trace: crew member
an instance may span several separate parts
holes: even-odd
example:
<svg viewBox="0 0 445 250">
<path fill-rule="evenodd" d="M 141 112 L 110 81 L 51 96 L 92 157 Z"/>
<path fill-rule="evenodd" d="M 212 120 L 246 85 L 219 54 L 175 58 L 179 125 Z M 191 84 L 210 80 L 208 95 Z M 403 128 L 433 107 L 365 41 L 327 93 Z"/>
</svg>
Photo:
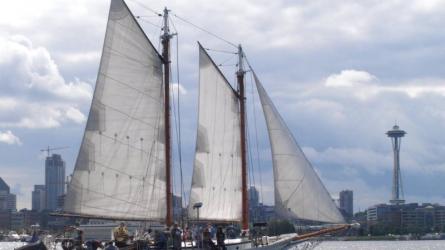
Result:
<svg viewBox="0 0 445 250">
<path fill-rule="evenodd" d="M 120 222 L 120 226 L 115 228 L 113 233 L 115 242 L 116 242 L 116 246 L 120 248 L 120 247 L 124 247 L 127 246 L 127 240 L 129 239 L 128 230 L 125 225 L 126 224 L 122 222 L 121 224 Z"/>
</svg>

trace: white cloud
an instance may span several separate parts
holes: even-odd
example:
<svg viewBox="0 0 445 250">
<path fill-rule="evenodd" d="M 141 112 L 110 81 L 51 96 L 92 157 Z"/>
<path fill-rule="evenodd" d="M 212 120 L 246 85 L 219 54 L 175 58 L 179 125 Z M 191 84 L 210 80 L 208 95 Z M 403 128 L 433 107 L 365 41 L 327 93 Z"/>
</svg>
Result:
<svg viewBox="0 0 445 250">
<path fill-rule="evenodd" d="M 17 105 L 18 104 L 16 100 L 14 98 L 8 97 L 0 97 L 0 112 L 9 110 L 14 109 Z"/>
<path fill-rule="evenodd" d="M 48 104 L 35 102 L 32 103 L 23 102 L 18 104 L 16 108 L 5 114 L 7 115 L 0 116 L 0 127 L 13 127 L 34 129 L 43 128 L 53 128 L 61 126 L 65 122 L 73 122 L 77 124 L 83 123 L 86 119 L 82 112 L 76 108 L 71 106 L 58 103 L 52 103 Z"/>
<path fill-rule="evenodd" d="M 21 145 L 22 143 L 20 139 L 9 130 L 8 130 L 4 132 L 0 131 L 0 142 L 12 145 L 13 144 Z"/>
<path fill-rule="evenodd" d="M 59 98 L 63 98 L 82 101 L 91 99 L 92 95 L 92 89 L 91 85 L 77 79 L 73 82 L 66 82 L 60 73 L 56 64 L 49 54 L 48 50 L 42 47 L 34 47 L 29 39 L 23 36 L 14 35 L 5 39 L 0 39 L 0 69 L 7 73 L 1 77 L 11 92 L 19 90 L 27 93 L 34 92 Z"/>
<path fill-rule="evenodd" d="M 368 72 L 364 71 L 360 71 L 352 69 L 343 70 L 338 74 L 333 74 L 327 77 L 324 84 L 327 88 L 337 88 L 343 92 L 347 92 L 361 100 L 365 101 L 382 94 L 391 93 L 397 93 L 404 94 L 411 98 L 418 98 L 422 96 L 433 94 L 443 96 L 445 96 L 445 79 L 416 79 L 403 83 L 395 83 L 397 84 L 380 82 L 375 76 Z"/>
<path fill-rule="evenodd" d="M 188 91 L 186 89 L 182 84 L 174 83 L 173 82 L 170 86 L 170 91 L 176 95 L 178 93 L 178 89 L 181 95 L 186 95 Z"/>
<path fill-rule="evenodd" d="M 326 80 L 325 85 L 329 87 L 351 87 L 363 84 L 371 83 L 372 81 L 376 79 L 376 77 L 365 71 L 351 70 L 342 70 L 340 74 L 334 74 L 329 76 Z"/>
<path fill-rule="evenodd" d="M 15 35 L 5 38 L 0 38 L 0 69 L 3 73 L 0 78 L 2 81 L 0 88 L 3 96 L 0 96 L 0 127 L 43 128 L 51 128 L 58 127 L 67 122 L 82 123 L 86 120 L 85 115 L 78 109 L 79 104 L 87 105 L 92 97 L 92 88 L 90 84 L 83 82 L 77 79 L 68 83 L 61 75 L 55 62 L 51 57 L 47 49 L 40 47 L 34 47 L 31 41 L 27 37 Z"/>
</svg>

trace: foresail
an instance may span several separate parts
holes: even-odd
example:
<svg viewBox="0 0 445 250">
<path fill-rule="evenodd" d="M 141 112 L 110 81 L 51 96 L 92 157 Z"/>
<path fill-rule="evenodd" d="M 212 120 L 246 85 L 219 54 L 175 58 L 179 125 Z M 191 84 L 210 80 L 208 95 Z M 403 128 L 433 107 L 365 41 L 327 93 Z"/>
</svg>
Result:
<svg viewBox="0 0 445 250">
<path fill-rule="evenodd" d="M 68 213 L 105 218 L 151 220 L 162 220 L 166 214 L 165 167 L 164 145 L 162 64 L 160 57 L 143 32 L 123 0 L 112 0 L 98 76 L 92 103 L 83 139 L 69 186 L 64 209 Z"/>
<path fill-rule="evenodd" d="M 199 210 L 199 220 L 218 221 L 239 221 L 241 217 L 241 168 L 239 107 L 237 95 L 203 48 L 200 45 L 199 60 L 200 69 L 199 84 L 199 111 L 197 139 L 189 209 L 189 216 L 193 219 L 197 219 L 197 211 L 192 208 L 194 204 L 201 202 L 202 206 Z"/>
<path fill-rule="evenodd" d="M 267 125 L 272 150 L 272 154 L 275 186 L 275 203 L 277 211 L 284 216 L 289 216 L 294 218 L 331 223 L 342 223 L 344 220 L 329 194 L 311 165 L 273 104 L 256 75 L 254 75 L 256 83 Z"/>
</svg>

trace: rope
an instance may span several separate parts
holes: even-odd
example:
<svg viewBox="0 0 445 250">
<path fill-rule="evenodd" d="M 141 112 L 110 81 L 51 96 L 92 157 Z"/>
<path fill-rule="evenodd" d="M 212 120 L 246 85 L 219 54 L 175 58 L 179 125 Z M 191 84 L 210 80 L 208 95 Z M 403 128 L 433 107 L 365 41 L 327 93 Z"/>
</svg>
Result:
<svg viewBox="0 0 445 250">
<path fill-rule="evenodd" d="M 182 164 L 182 149 L 181 130 L 181 126 L 180 103 L 180 82 L 179 59 L 179 38 L 177 30 L 171 18 L 170 22 L 176 34 L 176 73 L 177 87 L 176 96 L 177 100 L 175 106 L 175 94 L 176 93 L 172 92 L 173 96 L 172 100 L 173 102 L 173 111 L 175 120 L 175 124 L 176 138 L 178 155 L 179 165 L 179 171 L 180 179 L 179 177 L 180 187 L 180 193 L 182 197 L 181 202 L 181 207 L 185 206 L 186 195 L 184 189 L 183 171 Z M 183 223 L 184 221 L 184 214 L 181 208 L 181 217 Z"/>
<path fill-rule="evenodd" d="M 155 24 L 147 20 L 141 18 L 141 16 L 137 16 L 136 18 L 146 23 L 150 24 L 155 27 L 163 29 L 162 28 L 162 26 Z"/>
<path fill-rule="evenodd" d="M 178 87 L 177 90 L 177 111 L 178 129 L 177 133 L 178 139 L 177 137 L 178 148 L 179 162 L 180 174 L 181 194 L 183 197 L 182 201 L 182 205 L 186 205 L 185 202 L 186 198 L 186 194 L 184 190 L 183 172 L 182 163 L 182 149 L 181 128 L 181 122 L 180 101 L 180 80 L 179 59 L 179 36 L 176 28 L 173 22 L 174 21 L 170 19 L 176 34 L 176 75 Z"/>
<path fill-rule="evenodd" d="M 197 25 L 196 25 L 189 21 L 175 14 L 172 15 L 174 16 L 180 20 L 202 31 L 224 42 L 236 48 L 238 48 L 238 46 L 231 42 L 209 31 Z"/>
<path fill-rule="evenodd" d="M 224 50 L 219 50 L 215 49 L 205 48 L 206 50 L 211 51 L 217 52 L 230 54 L 237 55 L 238 53 L 236 52 Z"/>
<path fill-rule="evenodd" d="M 154 10 L 143 4 L 137 0 L 131 0 L 143 8 L 153 13 L 158 16 L 162 16 L 162 14 Z"/>
</svg>

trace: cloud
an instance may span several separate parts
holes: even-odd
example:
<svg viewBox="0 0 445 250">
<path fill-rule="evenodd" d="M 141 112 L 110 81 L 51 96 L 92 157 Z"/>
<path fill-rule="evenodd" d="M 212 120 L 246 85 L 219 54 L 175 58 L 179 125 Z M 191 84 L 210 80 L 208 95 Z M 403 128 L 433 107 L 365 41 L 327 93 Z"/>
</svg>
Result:
<svg viewBox="0 0 445 250">
<path fill-rule="evenodd" d="M 313 148 L 309 147 L 304 147 L 303 149 L 308 158 L 313 159 L 314 165 L 321 164 L 340 166 L 344 168 L 359 170 L 357 169 L 364 169 L 369 173 L 375 175 L 380 175 L 391 169 L 392 154 L 388 153 L 379 153 L 368 149 L 358 148 L 336 148 L 330 147 L 325 150 L 319 152 Z"/>
<path fill-rule="evenodd" d="M 15 135 L 9 130 L 8 130 L 4 132 L 0 131 L 0 142 L 12 145 L 14 144 L 19 145 L 23 144 L 22 143 L 19 138 Z"/>
<path fill-rule="evenodd" d="M 351 87 L 363 84 L 371 83 L 376 77 L 365 71 L 351 70 L 342 70 L 340 74 L 334 74 L 329 76 L 326 80 L 325 85 L 329 87 Z"/>
<path fill-rule="evenodd" d="M 186 89 L 182 84 L 175 83 L 171 83 L 170 87 L 170 91 L 176 95 L 178 93 L 178 89 L 181 95 L 186 95 L 188 91 Z"/>
<path fill-rule="evenodd" d="M 434 94 L 435 95 L 445 96 L 445 79 L 415 79 L 405 83 L 400 83 L 396 84 L 379 82 L 375 76 L 365 71 L 361 71 L 350 69 L 346 70 L 342 70 L 340 74 L 333 74 L 327 77 L 324 84 L 326 87 L 333 88 L 340 88 L 344 91 L 350 92 L 354 96 L 355 96 L 361 100 L 367 100 L 386 93 L 397 93 L 404 94 L 411 98 L 417 98 L 422 96 Z"/>
<path fill-rule="evenodd" d="M 92 89 L 91 85 L 77 79 L 72 82 L 66 82 L 60 73 L 56 64 L 49 54 L 48 50 L 42 47 L 34 47 L 31 41 L 23 36 L 15 35 L 4 39 L 0 39 L 0 70 L 7 73 L 2 76 L 3 85 L 2 88 L 8 92 L 13 93 L 22 92 L 29 93 L 32 91 L 34 95 L 39 94 L 46 97 L 59 98 L 82 101 L 91 99 L 92 95 Z"/>
<path fill-rule="evenodd" d="M 91 85 L 76 78 L 74 81 L 67 82 L 61 75 L 55 62 L 51 57 L 47 49 L 40 47 L 35 47 L 27 37 L 19 35 L 16 35 L 5 38 L 0 38 L 0 71 L 3 72 L 0 78 L 2 84 L 0 87 L 1 94 L 0 99 L 0 127 L 41 128 L 51 128 L 58 127 L 67 122 L 82 123 L 86 120 L 85 116 L 79 109 L 79 104 L 86 105 L 92 97 L 92 89 Z"/>
</svg>

